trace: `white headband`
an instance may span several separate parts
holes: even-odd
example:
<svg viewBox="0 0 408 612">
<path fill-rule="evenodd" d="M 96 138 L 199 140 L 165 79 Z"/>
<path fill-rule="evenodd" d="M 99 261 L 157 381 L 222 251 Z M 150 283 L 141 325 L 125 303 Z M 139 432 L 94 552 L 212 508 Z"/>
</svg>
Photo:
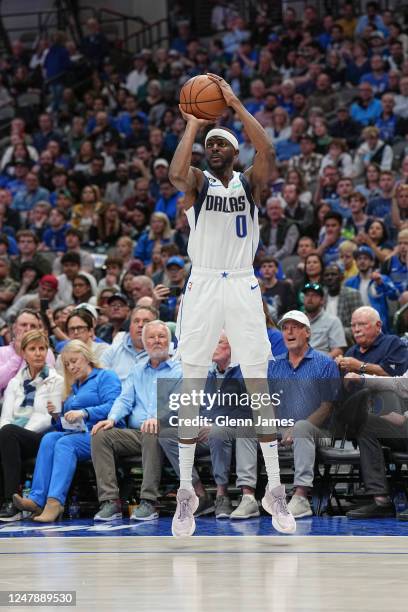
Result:
<svg viewBox="0 0 408 612">
<path fill-rule="evenodd" d="M 237 138 L 233 134 L 228 131 L 221 128 L 212 128 L 208 133 L 205 140 L 205 146 L 210 138 L 216 136 L 220 137 L 230 142 L 235 149 L 235 150 L 239 151 L 239 144 Z"/>
</svg>

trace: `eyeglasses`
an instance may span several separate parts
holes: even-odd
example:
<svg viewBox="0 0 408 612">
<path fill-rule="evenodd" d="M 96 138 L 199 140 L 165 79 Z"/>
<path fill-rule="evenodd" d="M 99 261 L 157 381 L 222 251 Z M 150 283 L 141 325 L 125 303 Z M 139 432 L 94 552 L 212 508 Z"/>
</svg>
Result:
<svg viewBox="0 0 408 612">
<path fill-rule="evenodd" d="M 88 330 L 88 327 L 85 325 L 81 326 L 70 327 L 67 329 L 68 333 L 68 334 L 77 333 L 81 333 Z"/>
</svg>

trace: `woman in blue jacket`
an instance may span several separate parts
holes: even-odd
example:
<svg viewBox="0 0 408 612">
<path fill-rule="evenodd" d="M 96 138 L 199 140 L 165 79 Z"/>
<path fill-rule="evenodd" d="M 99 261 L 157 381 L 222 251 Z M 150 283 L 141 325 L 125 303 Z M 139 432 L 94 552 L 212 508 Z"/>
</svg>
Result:
<svg viewBox="0 0 408 612">
<path fill-rule="evenodd" d="M 76 468 L 78 461 L 85 461 L 91 458 L 90 432 L 94 424 L 106 418 L 116 398 L 121 394 L 121 384 L 119 378 L 113 371 L 100 369 L 90 348 L 82 341 L 74 340 L 66 344 L 62 352 L 62 359 L 64 368 L 65 396 L 62 413 L 58 414 L 54 405 L 49 401 L 47 407 L 52 417 L 54 426 L 56 430 L 45 435 L 41 442 L 37 457 L 33 479 L 32 489 L 28 498 L 24 498 L 18 495 L 13 495 L 13 501 L 17 508 L 32 512 L 36 522 L 49 522 L 57 520 L 63 513 L 66 499 Z"/>
</svg>

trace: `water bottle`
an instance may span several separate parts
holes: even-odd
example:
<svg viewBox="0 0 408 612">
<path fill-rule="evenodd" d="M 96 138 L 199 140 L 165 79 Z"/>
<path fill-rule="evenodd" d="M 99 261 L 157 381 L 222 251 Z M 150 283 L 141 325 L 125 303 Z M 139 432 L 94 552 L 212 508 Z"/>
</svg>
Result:
<svg viewBox="0 0 408 612">
<path fill-rule="evenodd" d="M 71 501 L 69 507 L 69 518 L 72 519 L 76 519 L 80 517 L 80 508 L 77 496 L 75 495 L 71 497 Z"/>
<path fill-rule="evenodd" d="M 27 498 L 28 498 L 31 490 L 31 480 L 26 480 L 23 487 L 22 492 L 22 497 Z M 23 511 L 23 519 L 27 519 L 31 517 L 31 512 L 27 511 Z"/>
<path fill-rule="evenodd" d="M 22 491 L 22 497 L 27 498 L 28 498 L 31 490 L 31 482 L 30 480 L 26 480 Z"/>
</svg>

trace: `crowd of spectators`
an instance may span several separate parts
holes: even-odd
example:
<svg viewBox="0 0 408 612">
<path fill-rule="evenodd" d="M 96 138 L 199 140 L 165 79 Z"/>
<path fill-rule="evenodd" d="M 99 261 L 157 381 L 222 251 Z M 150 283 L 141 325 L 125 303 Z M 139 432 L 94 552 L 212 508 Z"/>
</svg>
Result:
<svg viewBox="0 0 408 612">
<path fill-rule="evenodd" d="M 332 377 L 346 374 L 400 377 L 408 368 L 408 29 L 402 18 L 370 1 L 362 15 L 356 15 L 353 2 L 339 2 L 338 14 L 320 16 L 314 6 L 306 5 L 301 15 L 288 5 L 278 26 L 273 23 L 267 3 L 259 2 L 255 20 L 247 24 L 232 2 L 213 2 L 211 38 L 200 39 L 180 7 L 172 13 L 169 46 L 139 51 L 126 69 L 95 18 L 90 19 L 80 46 L 59 31 L 30 49 L 15 39 L 10 55 L 0 58 L 0 113 L 9 108 L 11 121 L 0 125 L 0 388 L 5 391 L 0 433 L 0 455 L 5 474 L 3 518 L 18 516 L 18 509 L 28 509 L 46 520 L 61 514 L 77 460 L 94 459 L 102 519 L 120 514 L 113 456 L 142 448 L 144 476 L 138 519 L 154 518 L 160 480 L 160 451 L 150 386 L 159 376 L 180 377 L 180 365 L 173 360 L 175 323 L 190 264 L 187 251 L 189 228 L 183 205 L 183 195 L 168 180 L 169 163 L 186 126 L 177 106 L 180 88 L 190 77 L 210 71 L 222 75 L 269 135 L 276 151 L 276 166 L 259 202 L 260 238 L 255 265 L 265 303 L 265 316 L 273 355 L 286 354 L 287 363 L 277 361 L 277 372 L 301 367 L 302 359 L 291 360 L 291 342 L 296 341 L 308 376 L 318 366 Z M 294 444 L 297 464 L 292 510 L 296 516 L 309 516 L 314 453 L 305 442 L 327 437 L 327 398 L 321 397 L 293 415 L 302 441 Z M 256 485 L 256 443 L 250 439 L 237 445 L 237 483 L 244 493 L 235 518 L 257 515 L 253 495 Z M 202 447 L 211 453 L 217 490 L 215 508 L 219 517 L 233 513 L 227 493 L 231 440 L 202 437 Z M 233 130 L 241 146 L 235 169 L 249 167 L 256 151 L 229 107 L 216 123 Z M 14 499 L 22 459 L 39 451 L 30 502 Z M 60 386 L 65 382 L 64 427 L 54 404 L 39 397 L 44 385 Z M 369 475 L 367 489 L 377 499 L 369 512 L 393 512 L 382 483 L 375 488 Z M 219 347 L 214 357 L 216 376 L 227 377 L 235 366 Z M 210 512 L 215 505 L 195 474 L 200 513 Z M 64 428 L 82 427 L 87 436 L 78 447 L 64 438 Z M 191 165 L 206 169 L 203 139 L 193 145 Z M 162 450 L 177 469 L 176 445 L 161 441 Z M 23 96 L 32 96 L 35 112 L 27 112 Z M 363 326 L 374 330 L 367 343 L 361 336 Z M 165 322 L 152 324 L 143 338 L 142 328 L 158 319 Z M 283 433 L 285 443 L 293 443 L 292 434 Z M 43 416 L 34 422 L 29 409 Z M 219 339 L 228 354 L 228 338 Z M 130 429 L 119 429 L 126 417 Z M 18 454 L 13 471 L 7 467 Z M 58 430 L 44 435 L 53 424 Z M 353 320 L 358 312 L 365 321 Z"/>
</svg>

